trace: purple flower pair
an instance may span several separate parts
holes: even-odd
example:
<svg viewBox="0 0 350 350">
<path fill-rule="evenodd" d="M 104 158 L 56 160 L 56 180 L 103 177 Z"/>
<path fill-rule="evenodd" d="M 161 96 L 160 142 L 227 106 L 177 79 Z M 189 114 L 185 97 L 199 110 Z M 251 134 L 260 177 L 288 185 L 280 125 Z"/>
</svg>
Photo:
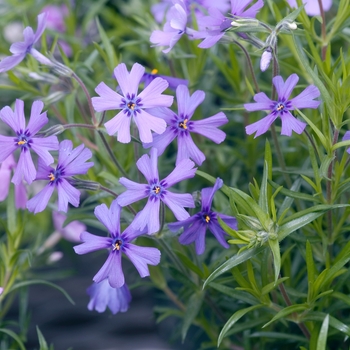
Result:
<svg viewBox="0 0 350 350">
<path fill-rule="evenodd" d="M 136 165 L 139 170 L 145 177 L 148 182 L 147 184 L 140 184 L 123 177 L 118 181 L 128 189 L 117 198 L 117 203 L 122 206 L 126 206 L 144 198 L 148 198 L 147 203 L 143 210 L 138 213 L 131 225 L 135 230 L 143 230 L 147 228 L 147 233 L 152 234 L 160 230 L 160 226 L 159 216 L 161 201 L 170 208 L 178 220 L 186 220 L 189 216 L 184 207 L 194 208 L 194 204 L 193 197 L 189 194 L 182 194 L 170 192 L 169 188 L 180 181 L 191 178 L 195 175 L 196 169 L 193 162 L 188 159 L 182 160 L 168 176 L 162 180 L 159 179 L 157 164 L 158 162 L 157 148 L 152 148 L 150 152 L 150 156 L 144 155 L 137 161 Z"/>
<path fill-rule="evenodd" d="M 106 227 L 110 234 L 110 237 L 102 237 L 94 235 L 88 232 L 83 232 L 81 235 L 82 244 L 74 247 L 76 254 L 84 254 L 102 249 L 110 249 L 107 260 L 97 274 L 93 278 L 94 282 L 99 283 L 107 278 L 111 287 L 115 288 L 119 288 L 123 286 L 125 282 L 122 266 L 122 252 L 128 257 L 137 269 L 141 277 L 149 276 L 148 265 L 157 265 L 160 261 L 160 252 L 158 249 L 149 247 L 139 247 L 131 243 L 129 243 L 143 232 L 134 229 L 130 225 L 122 234 L 120 230 L 120 218 L 121 208 L 114 199 L 109 210 L 105 204 L 100 205 L 95 208 L 95 215 L 102 224 Z"/>
<path fill-rule="evenodd" d="M 163 119 L 167 122 L 168 126 L 165 132 L 160 135 L 154 135 L 153 142 L 142 145 L 146 148 L 155 147 L 158 151 L 158 156 L 162 154 L 170 143 L 177 137 L 178 149 L 176 165 L 185 159 L 191 158 L 196 164 L 201 165 L 205 159 L 205 155 L 203 154 L 192 140 L 191 133 L 201 134 L 218 144 L 224 141 L 226 134 L 217 128 L 229 122 L 222 111 L 208 118 L 200 120 L 192 121 L 191 119 L 196 109 L 203 101 L 205 97 L 205 93 L 199 89 L 190 96 L 188 88 L 183 85 L 179 85 L 176 91 L 178 110 L 177 114 L 167 108 L 160 108 L 152 110 L 153 114 Z"/>
<path fill-rule="evenodd" d="M 6 136 L 0 135 L 0 146 L 1 150 L 0 159 L 0 163 L 2 162 L 18 149 L 20 150 L 20 156 L 12 180 L 14 184 L 19 185 L 22 181 L 23 177 L 28 184 L 32 183 L 36 176 L 36 172 L 31 155 L 31 150 L 36 153 L 43 164 L 47 165 L 52 164 L 54 160 L 49 151 L 58 149 L 58 141 L 56 136 L 50 136 L 45 138 L 35 137 L 37 133 L 44 125 L 49 122 L 45 112 L 41 113 L 44 105 L 42 101 L 35 101 L 32 106 L 29 123 L 26 128 L 26 123 L 24 113 L 24 102 L 21 100 L 16 100 L 14 111 L 8 106 L 1 109 L 0 114 L 0 119 L 8 125 L 17 134 L 14 136 Z"/>
<path fill-rule="evenodd" d="M 214 7 L 210 7 L 208 11 L 210 16 L 204 16 L 199 18 L 198 21 L 199 31 L 192 30 L 189 32 L 190 36 L 194 39 L 205 39 L 197 47 L 204 48 L 209 48 L 216 44 L 224 35 L 226 30 L 231 27 L 232 18 L 225 17 L 220 10 Z M 231 0 L 231 9 L 230 14 L 236 17 L 255 18 L 258 12 L 264 5 L 263 0 L 259 0 L 254 4 L 251 7 L 247 8 L 252 2 L 254 0 Z"/>
<path fill-rule="evenodd" d="M 38 170 L 36 180 L 49 180 L 48 184 L 35 196 L 27 202 L 27 209 L 32 212 L 37 213 L 43 211 L 46 207 L 56 187 L 58 192 L 58 210 L 67 212 L 69 203 L 76 207 L 79 206 L 80 192 L 70 184 L 70 178 L 75 175 L 79 175 L 86 174 L 89 168 L 93 166 L 94 162 L 85 162 L 93 156 L 90 150 L 85 148 L 83 144 L 73 149 L 73 143 L 69 140 L 65 140 L 60 143 L 59 150 L 58 163 L 55 169 L 46 165 L 39 157 L 38 166 Z"/>
<path fill-rule="evenodd" d="M 154 79 L 142 92 L 138 94 L 138 90 L 139 84 L 145 72 L 145 68 L 136 62 L 129 73 L 124 63 L 120 64 L 115 68 L 114 73 L 115 77 L 119 84 L 123 96 L 109 88 L 106 84 L 102 82 L 97 86 L 95 90 L 101 97 L 92 97 L 92 102 L 95 110 L 99 112 L 108 110 L 121 109 L 121 111 L 111 120 L 104 124 L 109 135 L 113 135 L 117 132 L 117 140 L 123 143 L 127 143 L 131 141 L 130 128 L 131 119 L 135 122 L 139 131 L 141 142 L 153 142 L 151 130 L 159 134 L 163 133 L 166 129 L 166 125 L 165 121 L 148 113 L 145 109 L 157 107 L 161 106 L 168 107 L 173 103 L 173 96 L 162 95 L 162 93 L 169 85 L 167 81 L 161 78 Z"/>
<path fill-rule="evenodd" d="M 217 219 L 219 217 L 230 227 L 236 230 L 237 228 L 237 222 L 236 218 L 215 212 L 211 209 L 213 198 L 217 190 L 221 188 L 223 184 L 222 180 L 218 178 L 215 183 L 214 187 L 206 188 L 202 189 L 201 194 L 201 211 L 198 213 L 185 220 L 174 223 L 168 224 L 169 229 L 174 232 L 178 231 L 181 228 L 185 229 L 179 238 L 179 242 L 186 245 L 195 242 L 196 253 L 199 255 L 205 252 L 205 239 L 206 231 L 209 230 L 223 247 L 228 248 L 229 246 L 225 239 L 226 234 L 220 225 Z"/>
<path fill-rule="evenodd" d="M 273 78 L 273 83 L 276 89 L 278 96 L 277 101 L 270 100 L 264 92 L 259 93 L 254 96 L 255 103 L 248 103 L 243 106 L 249 111 L 267 110 L 271 111 L 266 117 L 250 125 L 246 126 L 246 132 L 249 136 L 256 131 L 255 138 L 266 132 L 274 121 L 280 116 L 282 123 L 282 129 L 281 134 L 284 135 L 291 136 L 292 132 L 293 131 L 299 134 L 303 132 L 307 124 L 296 119 L 290 112 L 296 108 L 300 109 L 307 108 L 317 108 L 321 102 L 312 100 L 320 96 L 320 92 L 316 86 L 312 85 L 309 86 L 298 95 L 292 99 L 289 98 L 299 79 L 298 75 L 293 74 L 284 82 L 282 76 L 277 76 Z"/>
<path fill-rule="evenodd" d="M 46 20 L 47 14 L 43 13 L 37 16 L 38 23 L 37 30 L 34 34 L 32 27 L 26 27 L 23 32 L 24 40 L 25 41 L 12 44 L 10 48 L 10 52 L 14 55 L 4 58 L 0 63 L 0 73 L 5 72 L 13 68 L 21 62 L 25 58 L 27 54 L 30 54 L 37 60 L 42 64 L 51 66 L 52 62 L 33 47 L 37 42 L 40 38 L 44 31 L 46 26 Z"/>
</svg>

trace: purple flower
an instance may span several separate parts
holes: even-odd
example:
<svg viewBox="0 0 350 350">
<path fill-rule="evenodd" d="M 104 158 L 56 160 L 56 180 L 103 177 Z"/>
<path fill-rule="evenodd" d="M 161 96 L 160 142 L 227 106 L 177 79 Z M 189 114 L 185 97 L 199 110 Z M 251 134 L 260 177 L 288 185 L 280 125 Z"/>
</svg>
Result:
<svg viewBox="0 0 350 350">
<path fill-rule="evenodd" d="M 65 239 L 72 242 L 80 242 L 80 236 L 82 232 L 86 230 L 86 226 L 84 223 L 75 220 L 68 223 L 64 228 L 63 225 L 67 217 L 66 215 L 57 211 L 53 211 L 52 214 L 53 223 L 56 231 Z"/>
<path fill-rule="evenodd" d="M 7 198 L 9 190 L 12 170 L 16 168 L 16 163 L 12 154 L 2 162 L 0 166 L 0 202 L 5 200 Z M 17 184 L 16 183 L 14 187 L 15 193 L 15 205 L 17 209 L 25 209 L 27 200 L 27 191 L 23 181 L 22 181 Z"/>
<path fill-rule="evenodd" d="M 99 112 L 108 110 L 121 109 L 121 111 L 111 120 L 104 124 L 109 135 L 118 134 L 117 138 L 119 142 L 126 143 L 131 142 L 130 129 L 131 117 L 135 122 L 139 131 L 141 142 L 152 142 L 152 130 L 159 134 L 163 133 L 166 129 L 166 125 L 165 121 L 146 112 L 144 109 L 162 106 L 169 107 L 173 101 L 173 96 L 162 95 L 162 92 L 170 85 L 164 79 L 158 78 L 154 80 L 138 95 L 138 86 L 144 74 L 145 68 L 136 62 L 129 73 L 126 68 L 125 64 L 120 64 L 114 69 L 114 74 L 124 95 L 122 96 L 108 87 L 105 83 L 101 82 L 95 90 L 101 97 L 92 97 L 92 102 L 95 110 Z"/>
<path fill-rule="evenodd" d="M 184 79 L 181 79 L 169 76 L 161 75 L 158 74 L 158 69 L 154 69 L 150 72 L 152 73 L 145 72 L 140 82 L 144 82 L 144 86 L 146 87 L 154 80 L 158 77 L 159 77 L 165 80 L 169 83 L 169 89 L 176 90 L 176 88 L 180 85 L 184 85 L 188 86 L 188 80 Z"/>
<path fill-rule="evenodd" d="M 284 82 L 281 76 L 277 76 L 273 78 L 273 84 L 275 85 L 278 96 L 277 101 L 273 101 L 267 97 L 266 93 L 259 93 L 254 96 L 255 103 L 250 103 L 243 105 L 248 111 L 269 110 L 271 111 L 266 117 L 250 125 L 246 126 L 246 133 L 250 135 L 256 132 L 255 138 L 266 132 L 274 121 L 280 116 L 282 123 L 282 129 L 281 134 L 284 135 L 291 136 L 292 130 L 301 135 L 307 124 L 296 119 L 290 112 L 296 108 L 300 109 L 307 108 L 317 108 L 321 102 L 312 100 L 320 96 L 320 92 L 316 86 L 312 85 L 309 86 L 293 99 L 289 100 L 291 94 L 299 79 L 298 75 L 293 74 Z"/>
<path fill-rule="evenodd" d="M 114 199 L 109 210 L 105 204 L 100 205 L 95 208 L 95 215 L 98 219 L 109 231 L 111 237 L 100 237 L 84 231 L 81 235 L 81 240 L 83 243 L 73 248 L 77 254 L 84 254 L 105 248 L 110 249 L 109 255 L 105 263 L 93 279 L 97 284 L 107 278 L 111 287 L 115 288 L 119 288 L 124 285 L 125 281 L 122 269 L 122 252 L 128 257 L 137 269 L 141 277 L 149 276 L 148 265 L 157 265 L 160 261 L 160 252 L 158 249 L 149 247 L 139 247 L 130 243 L 134 239 L 142 233 L 134 229 L 130 226 L 122 233 L 120 233 L 120 216 L 121 208 Z"/>
<path fill-rule="evenodd" d="M 169 46 L 168 49 L 163 50 L 164 53 L 168 53 L 186 32 L 187 19 L 188 15 L 187 9 L 185 3 L 181 0 L 173 0 L 174 6 L 171 7 L 167 13 L 166 18 L 166 23 L 164 24 L 163 31 L 157 30 L 153 31 L 150 38 L 151 43 L 155 46 Z"/>
<path fill-rule="evenodd" d="M 128 189 L 118 197 L 117 201 L 120 206 L 125 206 L 142 199 L 148 197 L 147 203 L 143 210 L 137 214 L 131 225 L 134 229 L 138 229 L 142 230 L 146 228 L 149 235 L 158 231 L 160 227 L 159 215 L 160 207 L 160 202 L 162 202 L 170 208 L 178 220 L 186 220 L 189 216 L 184 207 L 194 208 L 194 204 L 193 197 L 189 194 L 180 194 L 171 192 L 167 189 L 180 181 L 191 178 L 195 175 L 196 169 L 193 162 L 188 159 L 181 161 L 169 175 L 164 180 L 159 180 L 157 165 L 158 156 L 156 148 L 152 148 L 150 152 L 150 156 L 144 154 L 136 163 L 138 169 L 145 177 L 149 184 L 142 184 L 136 183 L 123 177 L 118 181 Z"/>
<path fill-rule="evenodd" d="M 129 289 L 126 284 L 119 288 L 114 288 L 110 286 L 107 279 L 105 279 L 99 283 L 95 283 L 90 286 L 87 290 L 87 294 L 91 297 L 87 308 L 91 311 L 95 309 L 97 312 L 101 313 L 105 311 L 107 306 L 108 306 L 112 313 L 116 314 L 119 312 L 125 312 L 128 310 L 131 299 L 131 295 Z"/>
<path fill-rule="evenodd" d="M 195 14 L 200 14 L 202 9 L 208 9 L 212 7 L 218 8 L 223 13 L 229 10 L 228 0 L 216 0 L 214 4 L 212 0 L 184 0 L 184 4 L 186 5 L 187 12 L 190 13 L 191 7 L 195 7 Z M 151 11 L 152 13 L 158 23 L 162 22 L 168 9 L 169 9 L 174 2 L 171 0 L 163 0 L 159 3 L 151 6 Z"/>
<path fill-rule="evenodd" d="M 25 126 L 24 103 L 22 100 L 16 100 L 14 111 L 8 106 L 1 109 L 0 114 L 0 119 L 12 128 L 16 135 L 12 137 L 0 135 L 0 146 L 1 150 L 0 158 L 0 162 L 2 162 L 13 153 L 16 149 L 20 149 L 21 153 L 19 159 L 12 181 L 17 185 L 22 182 L 23 176 L 29 185 L 36 178 L 36 172 L 31 155 L 30 150 L 34 151 L 47 166 L 55 161 L 48 150 L 58 150 L 58 141 L 56 136 L 51 136 L 44 138 L 38 138 L 34 137 L 43 126 L 49 122 L 45 112 L 41 113 L 44 104 L 40 101 L 36 101 L 32 104 L 30 119 L 27 127 Z"/>
<path fill-rule="evenodd" d="M 32 28 L 28 26 L 24 29 L 23 34 L 24 38 L 24 42 L 20 42 L 12 44 L 10 48 L 10 52 L 14 55 L 4 58 L 0 63 L 0 73 L 5 72 L 13 68 L 21 62 L 25 57 L 29 53 L 37 60 L 42 64 L 51 66 L 52 62 L 44 56 L 33 47 L 35 43 L 39 40 L 45 29 L 46 23 L 46 13 L 43 13 L 37 16 L 38 24 L 36 33 L 34 33 Z"/>
<path fill-rule="evenodd" d="M 347 131 L 344 135 L 342 139 L 342 141 L 349 141 L 350 139 L 350 131 Z M 350 148 L 347 148 L 346 152 L 350 154 Z"/>
<path fill-rule="evenodd" d="M 302 3 L 305 4 L 305 9 L 306 13 L 310 16 L 316 16 L 321 14 L 319 5 L 318 0 L 302 0 Z M 323 10 L 327 11 L 331 8 L 332 4 L 332 0 L 322 0 Z M 287 0 L 287 1 L 291 7 L 297 8 L 298 6 L 296 0 Z"/>
<path fill-rule="evenodd" d="M 194 39 L 205 39 L 197 47 L 204 48 L 210 48 L 220 40 L 224 35 L 226 30 L 231 27 L 232 18 L 225 17 L 219 9 L 213 7 L 208 10 L 210 16 L 203 16 L 198 19 L 198 25 L 200 29 L 199 31 L 192 30 L 188 31 L 190 36 Z M 255 18 L 257 13 L 264 5 L 263 0 L 259 0 L 253 5 L 247 9 L 247 6 L 254 0 L 231 0 L 231 9 L 230 14 L 236 17 Z"/>
<path fill-rule="evenodd" d="M 154 135 L 153 142 L 144 145 L 145 148 L 153 147 L 158 149 L 158 155 L 161 155 L 169 144 L 177 137 L 178 143 L 178 149 L 176 165 L 185 159 L 191 158 L 196 164 L 201 165 L 205 159 L 205 155 L 199 149 L 192 140 L 191 133 L 196 133 L 206 137 L 218 144 L 224 141 L 226 134 L 217 127 L 227 124 L 228 120 L 223 112 L 220 112 L 215 115 L 205 119 L 193 121 L 191 119 L 197 107 L 203 102 L 205 95 L 204 91 L 198 90 L 190 96 L 188 88 L 183 85 L 179 85 L 176 91 L 178 107 L 178 114 L 176 114 L 168 108 L 160 108 L 153 111 L 153 113 L 164 119 L 168 125 L 167 130 L 161 135 Z"/>
<path fill-rule="evenodd" d="M 228 248 L 229 246 L 225 239 L 226 234 L 218 222 L 217 217 L 220 217 L 227 225 L 236 230 L 237 228 L 237 220 L 233 217 L 214 212 L 211 209 L 213 198 L 216 191 L 222 187 L 223 182 L 219 177 L 215 183 L 214 187 L 206 188 L 202 189 L 201 194 L 201 198 L 202 202 L 201 211 L 186 220 L 174 223 L 168 224 L 169 229 L 174 232 L 183 227 L 184 231 L 179 238 L 179 242 L 186 245 L 195 242 L 196 252 L 199 255 L 203 253 L 205 249 L 205 237 L 207 229 L 211 232 L 223 247 Z"/>
<path fill-rule="evenodd" d="M 85 148 L 83 144 L 73 149 L 73 143 L 69 140 L 65 140 L 60 143 L 58 163 L 55 169 L 44 164 L 39 157 L 38 166 L 38 172 L 35 180 L 45 180 L 49 179 L 49 183 L 35 196 L 27 202 L 27 209 L 32 212 L 37 213 L 43 211 L 46 207 L 51 196 L 55 188 L 57 188 L 58 194 L 58 210 L 65 212 L 67 212 L 69 202 L 75 207 L 79 206 L 80 192 L 70 184 L 70 177 L 76 175 L 86 174 L 89 168 L 93 166 L 93 162 L 85 162 L 93 156 L 89 149 Z"/>
</svg>

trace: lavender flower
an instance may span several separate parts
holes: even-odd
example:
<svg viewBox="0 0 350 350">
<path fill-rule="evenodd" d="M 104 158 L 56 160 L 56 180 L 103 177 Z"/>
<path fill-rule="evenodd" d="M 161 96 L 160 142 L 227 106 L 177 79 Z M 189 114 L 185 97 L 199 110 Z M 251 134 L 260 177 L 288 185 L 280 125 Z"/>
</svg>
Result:
<svg viewBox="0 0 350 350">
<path fill-rule="evenodd" d="M 300 109 L 307 108 L 317 108 L 321 102 L 312 100 L 318 97 L 320 93 L 317 87 L 313 85 L 309 86 L 293 99 L 289 100 L 292 91 L 296 85 L 299 79 L 298 75 L 293 74 L 284 82 L 281 76 L 277 76 L 273 78 L 273 83 L 275 86 L 277 91 L 278 97 L 277 101 L 273 101 L 267 97 L 265 93 L 259 93 L 254 96 L 254 100 L 258 103 L 250 103 L 243 105 L 248 111 L 269 110 L 271 111 L 266 117 L 250 125 L 246 126 L 246 132 L 249 136 L 256 131 L 255 138 L 266 132 L 274 121 L 280 116 L 282 123 L 282 129 L 281 134 L 284 135 L 291 136 L 292 132 L 293 131 L 301 135 L 307 124 L 296 119 L 290 112 L 296 108 Z"/>
<path fill-rule="evenodd" d="M 350 139 L 350 131 L 347 131 L 344 135 L 342 139 L 342 141 L 349 141 Z M 346 152 L 350 154 L 350 148 L 347 148 Z"/>
<path fill-rule="evenodd" d="M 109 135 L 118 134 L 117 138 L 119 142 L 126 143 L 130 142 L 131 138 L 130 133 L 130 127 L 131 117 L 134 120 L 139 130 L 140 138 L 142 142 L 150 142 L 153 140 L 151 130 L 159 134 L 163 133 L 166 129 L 166 125 L 165 121 L 146 112 L 144 109 L 162 106 L 169 107 L 173 101 L 173 97 L 161 94 L 169 85 L 164 79 L 158 78 L 155 79 L 138 95 L 138 86 L 144 74 L 145 68 L 136 62 L 129 73 L 126 68 L 125 64 L 120 64 L 114 69 L 114 74 L 119 84 L 123 94 L 122 96 L 108 87 L 105 83 L 101 82 L 95 90 L 101 97 L 92 97 L 92 102 L 95 110 L 99 112 L 108 110 L 121 109 L 121 111 L 111 120 L 104 124 Z"/>
<path fill-rule="evenodd" d="M 185 79 L 181 79 L 169 76 L 161 75 L 158 74 L 158 69 L 154 69 L 150 72 L 152 73 L 145 72 L 140 82 L 144 82 L 144 86 L 147 87 L 152 81 L 158 77 L 159 77 L 165 80 L 169 83 L 169 89 L 176 90 L 176 88 L 180 85 L 184 85 L 188 86 L 188 81 Z"/>
<path fill-rule="evenodd" d="M 11 176 L 12 170 L 16 168 L 16 163 L 14 158 L 12 154 L 2 162 L 0 166 L 0 202 L 5 200 L 7 197 L 9 192 Z M 17 209 L 25 209 L 27 200 L 27 193 L 26 188 L 22 180 L 19 184 L 15 184 L 14 188 L 15 194 L 15 205 Z"/>
<path fill-rule="evenodd" d="M 139 247 L 130 243 L 134 239 L 142 232 L 133 229 L 130 225 L 123 233 L 120 233 L 120 216 L 121 208 L 114 199 L 109 210 L 105 204 L 100 205 L 95 208 L 95 215 L 98 219 L 109 231 L 111 237 L 99 237 L 84 231 L 81 235 L 81 240 L 83 243 L 73 248 L 77 254 L 84 254 L 105 248 L 110 249 L 109 255 L 105 263 L 93 279 L 97 284 L 107 278 L 111 287 L 115 288 L 119 288 L 124 285 L 125 281 L 122 266 L 121 258 L 123 253 L 130 259 L 138 271 L 141 277 L 149 276 L 148 265 L 157 265 L 160 261 L 160 252 L 157 248 L 143 247 Z"/>
<path fill-rule="evenodd" d="M 85 224 L 81 222 L 76 220 L 72 221 L 65 226 L 63 228 L 63 225 L 67 217 L 66 215 L 57 211 L 53 211 L 52 214 L 53 223 L 55 228 L 56 232 L 58 232 L 60 237 L 62 237 L 67 240 L 73 242 L 80 242 L 80 236 L 82 232 L 86 230 L 86 226 Z"/>
<path fill-rule="evenodd" d="M 168 224 L 169 229 L 174 232 L 183 227 L 184 231 L 179 238 L 179 242 L 186 245 L 195 242 L 196 252 L 199 255 L 203 253 L 205 249 L 205 237 L 207 229 L 211 232 L 223 247 L 228 248 L 229 246 L 225 239 L 226 234 L 218 222 L 217 218 L 220 217 L 227 225 L 236 230 L 237 228 L 237 220 L 233 217 L 214 212 L 211 209 L 213 198 L 216 191 L 222 187 L 223 182 L 219 177 L 215 183 L 214 187 L 206 188 L 202 189 L 201 194 L 201 198 L 202 202 L 201 211 L 186 220 L 174 223 Z"/>
<path fill-rule="evenodd" d="M 163 50 L 164 53 L 168 53 L 186 32 L 187 18 L 188 14 L 186 6 L 183 0 L 173 0 L 174 6 L 171 7 L 167 13 L 166 18 L 166 23 L 164 24 L 163 31 L 157 30 L 153 31 L 150 38 L 151 43 L 155 46 L 169 46 L 169 48 Z"/>
<path fill-rule="evenodd" d="M 159 180 L 157 165 L 157 159 L 158 157 L 156 148 L 152 148 L 150 152 L 150 156 L 144 155 L 138 160 L 136 164 L 138 168 L 148 181 L 148 184 L 142 184 L 136 183 L 123 177 L 118 181 L 128 189 L 118 197 L 117 201 L 120 206 L 125 206 L 142 199 L 148 197 L 147 203 L 143 210 L 138 213 L 131 225 L 134 229 L 138 229 L 142 230 L 147 227 L 148 235 L 158 231 L 160 227 L 159 215 L 160 207 L 160 202 L 162 202 L 170 208 L 178 220 L 186 220 L 189 216 L 184 207 L 194 208 L 194 204 L 193 197 L 189 194 L 179 194 L 170 192 L 168 188 L 181 181 L 186 179 L 191 178 L 195 175 L 196 169 L 193 162 L 188 159 L 181 161 L 169 175 L 164 180 Z"/>
<path fill-rule="evenodd" d="M 208 10 L 211 6 L 219 9 L 223 13 L 229 10 L 228 0 L 216 0 L 214 4 L 212 0 L 184 0 L 184 4 L 186 5 L 186 9 L 188 13 L 191 11 L 191 7 L 195 7 L 195 14 L 201 13 L 200 10 L 204 9 Z M 173 0 L 164 0 L 154 5 L 152 5 L 151 10 L 152 13 L 158 23 L 162 22 L 164 18 L 166 13 L 173 3 Z"/>
<path fill-rule="evenodd" d="M 25 57 L 29 53 L 37 60 L 42 64 L 51 66 L 52 62 L 44 56 L 33 47 L 35 43 L 39 40 L 45 29 L 46 23 L 46 13 L 43 13 L 37 16 L 38 24 L 36 33 L 34 33 L 32 28 L 28 26 L 24 29 L 23 34 L 24 38 L 24 42 L 20 42 L 12 44 L 10 48 L 10 52 L 14 55 L 4 58 L 0 63 L 0 73 L 5 72 L 13 68 L 21 62 Z"/>
<path fill-rule="evenodd" d="M 317 16 L 321 14 L 319 5 L 318 0 L 302 0 L 302 3 L 305 4 L 305 9 L 306 13 L 310 16 Z M 332 4 L 332 0 L 320 0 L 322 1 L 323 9 L 324 11 L 328 11 L 331 8 Z M 291 7 L 297 8 L 298 7 L 297 2 L 296 0 L 287 0 L 287 1 Z"/>
<path fill-rule="evenodd" d="M 169 144 L 177 137 L 178 143 L 178 149 L 176 165 L 185 159 L 191 158 L 196 164 L 201 165 L 205 159 L 205 155 L 199 149 L 192 140 L 191 133 L 196 133 L 206 137 L 218 144 L 224 141 L 226 134 L 217 127 L 227 124 L 228 120 L 223 112 L 220 112 L 215 115 L 205 119 L 193 121 L 191 119 L 196 109 L 203 101 L 205 97 L 205 93 L 199 89 L 190 96 L 188 88 L 183 85 L 179 85 L 176 91 L 178 106 L 178 114 L 176 114 L 168 108 L 162 108 L 156 109 L 152 112 L 158 116 L 163 118 L 168 124 L 167 130 L 161 135 L 154 135 L 153 142 L 144 144 L 145 148 L 153 147 L 158 149 L 158 155 L 161 155 Z"/>
<path fill-rule="evenodd" d="M 114 288 L 110 286 L 107 279 L 105 279 L 99 283 L 95 283 L 90 286 L 87 290 L 87 294 L 91 297 L 87 308 L 91 311 L 95 309 L 97 312 L 101 313 L 105 311 L 107 306 L 108 306 L 112 313 L 115 314 L 119 312 L 125 312 L 128 310 L 131 299 L 131 295 L 129 289 L 126 284 L 119 288 Z"/>
<path fill-rule="evenodd" d="M 58 194 L 58 210 L 65 212 L 67 212 L 69 202 L 75 207 L 79 206 L 80 192 L 70 184 L 70 177 L 76 175 L 86 174 L 89 168 L 93 166 L 94 162 L 85 162 L 92 157 L 91 150 L 84 148 L 83 144 L 73 149 L 73 143 L 69 140 L 65 140 L 60 143 L 58 163 L 56 169 L 46 165 L 39 158 L 37 175 L 36 180 L 45 180 L 49 179 L 49 183 L 35 196 L 27 202 L 27 209 L 32 212 L 37 213 L 43 211 L 46 207 L 50 198 L 52 195 L 55 188 L 57 188 Z"/>
<path fill-rule="evenodd" d="M 226 30 L 231 27 L 232 18 L 225 17 L 219 9 L 212 7 L 208 9 L 209 16 L 203 16 L 198 19 L 198 25 L 200 29 L 199 31 L 192 30 L 188 31 L 190 36 L 194 39 L 205 39 L 197 46 L 203 48 L 210 48 L 220 40 L 224 35 Z M 263 0 L 259 0 L 253 5 L 247 9 L 248 5 L 252 3 L 253 0 L 231 0 L 231 9 L 230 14 L 236 17 L 255 18 L 257 13 L 264 5 Z"/>
<path fill-rule="evenodd" d="M 0 164 L 16 150 L 19 149 L 21 152 L 17 166 L 13 177 L 12 182 L 18 185 L 22 182 L 23 176 L 29 185 L 36 178 L 36 172 L 31 155 L 30 150 L 34 151 L 47 166 L 55 161 L 48 150 L 58 150 L 58 141 L 56 136 L 51 136 L 44 138 L 38 138 L 34 137 L 43 126 L 49 122 L 45 112 L 41 113 L 44 104 L 40 101 L 36 101 L 32 104 L 30 119 L 27 127 L 25 126 L 24 103 L 22 100 L 16 100 L 14 111 L 8 106 L 1 109 L 0 114 L 0 119 L 13 129 L 16 133 L 16 137 L 0 135 L 0 146 L 1 150 L 0 159 Z"/>
</svg>

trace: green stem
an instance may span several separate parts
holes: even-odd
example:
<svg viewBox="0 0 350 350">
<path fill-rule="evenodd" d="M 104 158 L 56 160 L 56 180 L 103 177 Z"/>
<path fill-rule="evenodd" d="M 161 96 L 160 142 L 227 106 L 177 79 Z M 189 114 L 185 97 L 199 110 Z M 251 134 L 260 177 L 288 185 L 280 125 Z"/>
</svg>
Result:
<svg viewBox="0 0 350 350">
<path fill-rule="evenodd" d="M 85 85 L 82 80 L 78 77 L 76 73 L 73 72 L 73 73 L 72 77 L 76 80 L 81 87 L 84 92 L 87 99 L 88 104 L 91 117 L 93 124 L 96 125 L 97 123 L 97 122 L 94 109 L 92 103 L 91 97 Z"/>
<path fill-rule="evenodd" d="M 74 124 L 66 124 L 64 125 L 64 129 L 79 128 L 85 128 L 93 130 L 97 129 L 96 128 L 94 125 L 86 124 L 72 123 Z"/>
<path fill-rule="evenodd" d="M 98 131 L 98 135 L 99 134 L 104 145 L 112 160 L 118 169 L 124 177 L 128 177 L 128 175 L 127 174 L 119 163 L 117 159 L 113 153 L 104 135 L 101 131 Z"/>
<path fill-rule="evenodd" d="M 322 39 L 322 43 L 321 56 L 323 61 L 325 61 L 326 57 L 327 47 L 328 46 L 326 43 L 326 24 L 325 13 L 323 7 L 322 0 L 318 0 L 319 7 L 320 9 L 320 13 L 322 18 L 321 31 Z"/>
<path fill-rule="evenodd" d="M 241 48 L 241 49 L 245 55 L 247 60 L 248 65 L 253 81 L 256 91 L 256 92 L 260 92 L 259 85 L 258 85 L 254 70 L 250 56 L 248 52 L 243 45 L 238 42 L 239 41 L 233 40 L 234 43 Z"/>
</svg>

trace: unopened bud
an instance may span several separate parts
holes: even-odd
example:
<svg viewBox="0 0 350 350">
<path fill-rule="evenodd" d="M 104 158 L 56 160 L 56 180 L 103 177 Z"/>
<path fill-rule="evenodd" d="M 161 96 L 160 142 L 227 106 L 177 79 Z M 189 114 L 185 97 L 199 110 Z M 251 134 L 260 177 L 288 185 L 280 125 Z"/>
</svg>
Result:
<svg viewBox="0 0 350 350">
<path fill-rule="evenodd" d="M 52 56 L 51 59 L 53 63 L 52 70 L 59 75 L 67 77 L 72 77 L 74 73 L 70 68 L 59 62 L 55 59 Z"/>
<path fill-rule="evenodd" d="M 257 19 L 249 18 L 243 18 L 237 17 L 231 22 L 231 26 L 235 27 L 248 26 L 259 26 L 259 22 L 260 23 Z"/>
<path fill-rule="evenodd" d="M 63 125 L 59 124 L 58 124 L 51 127 L 46 130 L 45 130 L 41 133 L 46 137 L 50 136 L 55 135 L 55 136 L 61 134 L 65 129 Z"/>
<path fill-rule="evenodd" d="M 270 47 L 263 52 L 263 53 L 261 57 L 260 64 L 260 68 L 262 72 L 266 71 L 268 68 L 270 64 L 272 57 L 272 53 Z"/>
</svg>

